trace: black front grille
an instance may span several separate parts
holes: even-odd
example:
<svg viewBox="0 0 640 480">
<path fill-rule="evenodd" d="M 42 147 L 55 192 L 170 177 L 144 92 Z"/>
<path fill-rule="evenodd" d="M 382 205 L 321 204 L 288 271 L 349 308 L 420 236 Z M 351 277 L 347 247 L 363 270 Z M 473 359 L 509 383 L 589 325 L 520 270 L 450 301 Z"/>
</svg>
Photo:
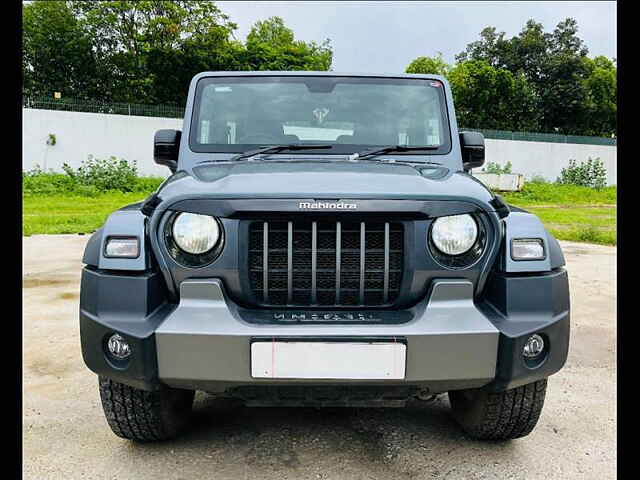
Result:
<svg viewBox="0 0 640 480">
<path fill-rule="evenodd" d="M 249 230 L 249 284 L 257 303 L 266 306 L 380 306 L 393 304 L 399 295 L 403 269 L 403 227 L 401 223 L 377 222 L 271 221 L 251 223 Z"/>
</svg>

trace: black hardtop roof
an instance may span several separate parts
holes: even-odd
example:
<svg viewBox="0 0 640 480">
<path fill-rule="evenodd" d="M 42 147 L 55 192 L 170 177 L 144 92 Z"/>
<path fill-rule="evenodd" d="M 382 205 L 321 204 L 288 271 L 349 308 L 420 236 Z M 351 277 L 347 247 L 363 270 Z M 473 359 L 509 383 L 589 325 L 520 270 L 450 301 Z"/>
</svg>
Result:
<svg viewBox="0 0 640 480">
<path fill-rule="evenodd" d="M 201 72 L 194 76 L 194 80 L 206 77 L 241 76 L 294 76 L 298 77 L 303 76 L 315 77 L 319 76 L 330 77 L 358 77 L 381 78 L 396 78 L 419 79 L 431 79 L 446 82 L 445 78 L 439 75 L 429 74 L 388 73 L 384 74 L 368 73 L 356 73 L 325 71 L 211 71 L 207 72 Z"/>
</svg>

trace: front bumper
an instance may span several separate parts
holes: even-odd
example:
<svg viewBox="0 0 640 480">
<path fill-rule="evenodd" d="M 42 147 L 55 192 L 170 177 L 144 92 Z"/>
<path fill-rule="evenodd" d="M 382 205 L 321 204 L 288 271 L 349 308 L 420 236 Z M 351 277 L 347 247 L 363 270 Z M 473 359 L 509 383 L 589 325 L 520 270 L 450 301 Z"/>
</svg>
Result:
<svg viewBox="0 0 640 480">
<path fill-rule="evenodd" d="M 425 298 L 411 309 L 387 313 L 372 321 L 346 322 L 323 321 L 316 317 L 287 316 L 284 321 L 265 321 L 265 310 L 243 310 L 226 296 L 222 282 L 217 279 L 195 279 L 183 281 L 180 288 L 180 304 L 168 304 L 159 274 L 115 275 L 86 268 L 82 280 L 80 321 L 83 356 L 88 367 L 96 373 L 139 388 L 154 389 L 164 385 L 222 393 L 229 388 L 256 385 L 409 385 L 435 393 L 458 389 L 483 387 L 501 390 L 547 377 L 561 368 L 567 356 L 569 329 L 568 288 L 566 274 L 563 270 L 544 275 L 513 278 L 501 277 L 492 279 L 493 286 L 481 302 L 474 302 L 472 282 L 460 279 L 435 279 Z M 251 377 L 250 345 L 252 341 L 267 339 L 320 340 L 335 341 L 347 340 L 402 341 L 407 345 L 406 372 L 403 380 L 343 380 L 257 379 Z M 525 365 L 521 356 L 523 342 L 533 332 L 543 334 L 549 345 L 544 361 L 534 369 Z M 126 363 L 113 362 L 105 352 L 106 339 L 116 331 L 131 343 L 133 354 Z M 129 302 L 121 300 L 125 292 Z M 529 292 L 530 299 L 521 292 Z"/>
</svg>

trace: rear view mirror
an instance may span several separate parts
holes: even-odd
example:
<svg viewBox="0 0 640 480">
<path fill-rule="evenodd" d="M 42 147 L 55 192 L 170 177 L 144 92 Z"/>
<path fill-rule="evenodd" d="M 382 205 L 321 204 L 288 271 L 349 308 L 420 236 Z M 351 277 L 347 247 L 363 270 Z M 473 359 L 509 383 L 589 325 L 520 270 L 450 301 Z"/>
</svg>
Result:
<svg viewBox="0 0 640 480">
<path fill-rule="evenodd" d="M 481 167 L 485 161 L 485 151 L 484 138 L 483 134 L 476 132 L 460 132 L 459 134 L 462 156 L 463 168 L 465 172 L 475 168 Z"/>
<path fill-rule="evenodd" d="M 167 166 L 174 174 L 177 168 L 179 147 L 181 136 L 181 131 L 177 130 L 163 129 L 157 131 L 154 136 L 154 160 L 156 164 Z"/>
</svg>

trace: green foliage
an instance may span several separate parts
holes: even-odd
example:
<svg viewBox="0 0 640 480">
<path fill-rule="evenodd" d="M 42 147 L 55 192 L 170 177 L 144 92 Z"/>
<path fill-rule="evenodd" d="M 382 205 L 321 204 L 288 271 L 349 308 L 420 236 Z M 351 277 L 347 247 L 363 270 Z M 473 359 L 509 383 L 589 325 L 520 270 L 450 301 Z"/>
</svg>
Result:
<svg viewBox="0 0 640 480">
<path fill-rule="evenodd" d="M 187 87 L 194 74 L 204 71 L 243 70 L 327 70 L 331 67 L 332 49 L 328 40 L 322 43 L 296 41 L 292 31 L 285 26 L 281 18 L 275 17 L 255 23 L 244 45 L 232 37 L 237 27 L 212 1 L 179 0 L 103 1 L 74 0 L 58 1 L 37 0 L 23 6 L 23 71 L 25 95 L 51 97 L 54 91 L 62 92 L 62 102 L 67 97 L 90 98 L 102 101 L 150 104 L 185 104 Z"/>
<path fill-rule="evenodd" d="M 59 234 L 90 233 L 101 227 L 109 215 L 123 206 L 143 200 L 149 195 L 145 192 L 133 192 L 129 193 L 117 192 L 107 192 L 92 196 L 85 196 L 74 193 L 47 195 L 25 195 L 23 199 L 23 235 L 44 234 Z"/>
<path fill-rule="evenodd" d="M 594 159 L 588 158 L 587 162 L 581 162 L 580 165 L 576 165 L 576 160 L 569 160 L 569 166 L 561 170 L 561 175 L 556 181 L 561 184 L 571 184 L 599 189 L 606 186 L 607 173 L 603 162 L 598 158 Z"/>
<path fill-rule="evenodd" d="M 593 59 L 585 58 L 584 60 L 589 73 L 588 77 L 584 81 L 584 87 L 587 93 L 586 102 L 581 120 L 583 127 L 583 135 L 596 135 L 615 134 L 617 107 L 617 71 L 614 62 L 601 55 Z"/>
<path fill-rule="evenodd" d="M 578 28 L 575 19 L 568 18 L 559 23 L 552 32 L 545 32 L 542 24 L 529 20 L 518 35 L 507 38 L 504 32 L 497 32 L 495 27 L 487 27 L 480 32 L 480 39 L 467 45 L 466 49 L 456 56 L 457 65 L 447 69 L 445 74 L 451 83 L 459 122 L 463 127 L 508 130 L 523 130 L 571 135 L 612 136 L 616 133 L 617 70 L 614 63 L 605 57 L 587 58 L 588 50 L 582 40 L 577 36 Z M 426 73 L 436 73 L 435 59 L 420 56 L 410 64 L 407 70 Z"/>
<path fill-rule="evenodd" d="M 539 184 L 544 184 L 549 183 L 544 176 L 540 175 L 533 175 L 529 181 L 528 179 L 528 183 Z"/>
<path fill-rule="evenodd" d="M 257 22 L 251 29 L 247 37 L 244 59 L 248 70 L 311 70 L 320 71 L 329 70 L 332 60 L 332 51 L 329 39 L 322 43 L 296 41 L 292 30 L 285 26 L 283 19 L 279 17 L 271 17 L 266 20 Z"/>
<path fill-rule="evenodd" d="M 482 169 L 483 172 L 491 174 L 508 174 L 512 173 L 512 164 L 509 160 L 504 166 L 499 165 L 498 163 L 492 162 L 487 163 L 486 167 Z"/>
<path fill-rule="evenodd" d="M 105 192 L 109 191 L 150 193 L 156 190 L 164 179 L 156 177 L 137 177 L 135 163 L 131 166 L 124 160 L 113 157 L 104 160 L 91 157 L 87 161 L 82 163 L 80 168 L 74 169 L 65 164 L 63 168 L 66 173 L 45 172 L 38 166 L 29 171 L 23 172 L 23 193 L 24 197 L 44 195 L 72 195 L 84 197 L 96 197 Z"/>
<path fill-rule="evenodd" d="M 44 95 L 52 97 L 55 91 L 61 92 L 63 97 L 70 96 L 81 98 L 87 98 L 97 93 L 99 85 L 96 78 L 97 66 L 96 59 L 92 51 L 92 40 L 65 1 L 36 1 L 32 3 L 23 5 L 22 27 L 23 29 L 22 42 L 23 90 L 25 95 Z"/>
<path fill-rule="evenodd" d="M 551 183 L 525 182 L 523 189 L 518 192 L 505 192 L 501 194 L 507 202 L 518 206 L 545 205 L 577 206 L 610 205 L 615 205 L 617 196 L 617 188 L 612 186 L 596 189 L 579 185 Z"/>
<path fill-rule="evenodd" d="M 67 175 L 49 172 L 49 173 L 44 172 L 37 167 L 29 172 L 23 173 L 23 181 L 22 186 L 24 195 L 50 195 L 62 192 L 74 192 L 77 187 L 77 182 L 72 178 Z"/>
<path fill-rule="evenodd" d="M 451 66 L 444 61 L 442 57 L 442 53 L 438 52 L 437 57 L 428 57 L 424 56 L 414 59 L 405 70 L 406 73 L 423 74 L 435 74 L 445 76 L 450 72 Z"/>
<path fill-rule="evenodd" d="M 615 186 L 598 189 L 568 184 L 530 182 L 525 183 L 523 190 L 519 192 L 507 192 L 501 193 L 507 203 L 523 208 L 538 216 L 548 230 L 558 239 L 565 240 L 612 245 L 616 245 L 616 202 L 617 190 Z"/>
<path fill-rule="evenodd" d="M 97 159 L 90 155 L 87 161 L 83 161 L 79 169 L 74 169 L 67 164 L 63 164 L 63 169 L 65 173 L 81 186 L 94 187 L 99 191 L 117 190 L 124 192 L 130 192 L 134 190 L 137 176 L 137 169 L 135 160 L 131 166 L 125 159 L 118 159 L 113 156 L 108 159 Z"/>
<path fill-rule="evenodd" d="M 456 113 L 460 124 L 468 128 L 482 128 L 500 130 L 535 130 L 537 114 L 535 104 L 535 93 L 522 75 L 513 73 L 506 69 L 493 67 L 484 60 L 474 60 L 457 64 L 450 72 L 448 76 L 453 93 L 456 107 Z"/>
</svg>

